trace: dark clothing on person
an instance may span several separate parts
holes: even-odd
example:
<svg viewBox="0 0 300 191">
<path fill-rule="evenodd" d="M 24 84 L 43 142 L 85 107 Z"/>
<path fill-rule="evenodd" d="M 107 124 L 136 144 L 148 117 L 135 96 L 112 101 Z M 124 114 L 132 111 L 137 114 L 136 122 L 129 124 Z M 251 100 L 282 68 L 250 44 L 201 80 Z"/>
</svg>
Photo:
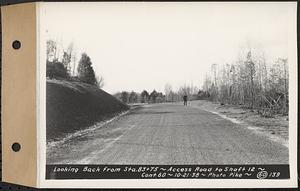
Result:
<svg viewBox="0 0 300 191">
<path fill-rule="evenodd" d="M 183 95 L 184 106 L 187 106 L 187 95 L 185 95 L 184 97 Z"/>
</svg>

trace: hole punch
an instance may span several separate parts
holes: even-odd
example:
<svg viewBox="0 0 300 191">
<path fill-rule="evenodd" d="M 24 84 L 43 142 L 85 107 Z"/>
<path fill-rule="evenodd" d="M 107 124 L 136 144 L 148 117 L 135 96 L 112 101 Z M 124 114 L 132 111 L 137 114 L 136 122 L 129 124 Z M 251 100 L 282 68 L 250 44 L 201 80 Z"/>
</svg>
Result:
<svg viewBox="0 0 300 191">
<path fill-rule="evenodd" d="M 21 145 L 18 143 L 13 143 L 12 146 L 12 150 L 16 152 L 17 152 L 21 149 Z"/>
<path fill-rule="evenodd" d="M 15 50 L 16 48 L 16 50 L 21 48 L 21 42 L 17 40 L 15 40 L 14 42 L 13 40 L 12 46 Z"/>
</svg>

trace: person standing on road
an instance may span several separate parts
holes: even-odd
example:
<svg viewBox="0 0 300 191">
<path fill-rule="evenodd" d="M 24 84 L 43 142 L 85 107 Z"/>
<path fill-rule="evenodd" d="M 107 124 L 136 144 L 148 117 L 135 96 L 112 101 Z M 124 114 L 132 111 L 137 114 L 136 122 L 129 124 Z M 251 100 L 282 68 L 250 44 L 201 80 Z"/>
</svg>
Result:
<svg viewBox="0 0 300 191">
<path fill-rule="evenodd" d="M 187 106 L 187 95 L 185 95 L 183 96 L 184 106 Z"/>
</svg>

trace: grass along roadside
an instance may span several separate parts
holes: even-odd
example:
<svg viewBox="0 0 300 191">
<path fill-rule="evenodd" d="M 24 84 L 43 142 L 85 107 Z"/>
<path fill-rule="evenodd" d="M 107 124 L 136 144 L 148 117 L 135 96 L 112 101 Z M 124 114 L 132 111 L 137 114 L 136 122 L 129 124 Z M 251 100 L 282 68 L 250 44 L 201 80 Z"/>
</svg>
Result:
<svg viewBox="0 0 300 191">
<path fill-rule="evenodd" d="M 258 132 L 266 135 L 275 141 L 280 142 L 286 146 L 288 139 L 289 125 L 289 121 L 287 120 L 288 116 L 276 115 L 272 118 L 266 118 L 261 116 L 257 113 L 252 111 L 249 109 L 244 108 L 240 106 L 224 105 L 220 105 L 220 103 L 213 103 L 209 101 L 203 100 L 198 100 L 194 101 L 190 101 L 188 105 L 195 107 L 220 115 L 222 117 L 232 121 L 232 122 L 241 124 L 245 126 L 249 129 L 254 130 Z"/>
<path fill-rule="evenodd" d="M 75 138 L 86 135 L 96 130 L 100 129 L 110 123 L 114 121 L 119 119 L 121 117 L 139 109 L 146 104 L 133 104 L 128 106 L 130 106 L 130 109 L 115 114 L 114 117 L 108 118 L 106 120 L 98 122 L 90 126 L 85 128 L 86 129 L 81 129 L 71 133 L 65 135 L 65 137 L 62 137 L 58 140 L 51 140 L 48 142 L 47 143 L 47 149 L 49 150 L 53 148 L 55 149 L 55 147 L 68 141 Z"/>
</svg>

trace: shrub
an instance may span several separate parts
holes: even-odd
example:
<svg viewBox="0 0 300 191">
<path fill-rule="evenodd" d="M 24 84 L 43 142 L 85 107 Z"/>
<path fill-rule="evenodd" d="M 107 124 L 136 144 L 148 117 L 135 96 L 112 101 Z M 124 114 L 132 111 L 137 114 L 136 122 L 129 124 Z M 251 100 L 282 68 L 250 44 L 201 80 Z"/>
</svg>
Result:
<svg viewBox="0 0 300 191">
<path fill-rule="evenodd" d="M 59 62 L 60 61 L 55 61 L 51 62 L 47 61 L 46 66 L 47 68 L 46 72 L 46 76 L 50 78 L 63 78 L 67 79 L 68 78 L 68 74 L 67 70 L 64 66 L 63 63 Z"/>
</svg>

